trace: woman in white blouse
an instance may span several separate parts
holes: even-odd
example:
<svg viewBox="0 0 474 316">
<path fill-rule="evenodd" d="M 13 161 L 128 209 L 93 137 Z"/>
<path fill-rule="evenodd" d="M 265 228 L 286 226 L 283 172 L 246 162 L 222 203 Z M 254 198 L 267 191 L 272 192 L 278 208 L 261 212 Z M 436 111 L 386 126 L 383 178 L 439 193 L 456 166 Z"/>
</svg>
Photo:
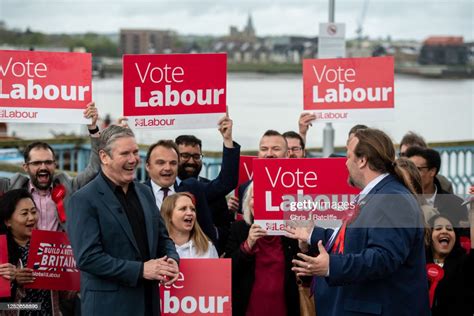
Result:
<svg viewBox="0 0 474 316">
<path fill-rule="evenodd" d="M 174 242 L 180 258 L 218 258 L 218 254 L 215 247 L 209 239 L 204 233 L 196 220 L 196 211 L 193 194 L 186 192 L 181 192 L 169 196 L 164 199 L 161 209 L 161 213 L 166 225 L 170 237 Z"/>
</svg>

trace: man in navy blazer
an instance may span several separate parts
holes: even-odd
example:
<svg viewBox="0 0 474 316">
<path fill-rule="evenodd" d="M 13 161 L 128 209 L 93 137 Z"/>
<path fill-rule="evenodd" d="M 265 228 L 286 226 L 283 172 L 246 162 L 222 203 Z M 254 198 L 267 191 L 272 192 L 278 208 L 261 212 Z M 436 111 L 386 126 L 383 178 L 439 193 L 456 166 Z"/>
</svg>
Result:
<svg viewBox="0 0 474 316">
<path fill-rule="evenodd" d="M 425 267 L 423 221 L 421 211 L 414 196 L 403 182 L 402 171 L 395 161 L 395 150 L 389 137 L 383 132 L 373 129 L 364 129 L 356 132 L 348 141 L 346 165 L 349 171 L 351 182 L 363 190 L 357 200 L 358 217 L 357 213 L 336 231 L 314 227 L 310 235 L 303 229 L 289 229 L 290 236 L 299 239 L 302 250 L 309 244 L 316 247 L 319 254 L 315 257 L 299 254 L 300 260 L 293 260 L 297 266 L 293 269 L 301 276 L 310 275 L 317 276 L 314 283 L 317 315 L 430 315 L 428 299 L 428 285 Z"/>
<path fill-rule="evenodd" d="M 234 142 L 232 138 L 232 121 L 227 115 L 219 121 L 219 130 L 222 135 L 224 143 L 222 163 L 221 169 L 217 178 L 207 183 L 198 181 L 196 178 L 188 178 L 184 180 L 177 179 L 179 160 L 179 150 L 176 144 L 171 140 L 161 140 L 151 145 L 147 153 L 146 160 L 146 168 L 150 178 L 144 183 L 151 188 L 156 199 L 156 203 L 159 209 L 163 200 L 166 196 L 179 192 L 190 192 L 195 196 L 198 222 L 205 234 L 217 245 L 219 238 L 217 229 L 214 224 L 211 210 L 208 204 L 228 194 L 236 187 L 238 180 L 240 149 L 240 145 Z"/>
<path fill-rule="evenodd" d="M 99 155 L 101 162 L 101 172 L 95 179 L 74 194 L 70 198 L 67 209 L 68 217 L 67 230 L 78 267 L 81 271 L 81 314 L 86 315 L 159 315 L 158 281 L 170 285 L 177 279 L 179 272 L 178 266 L 179 258 L 173 242 L 169 237 L 163 220 L 155 204 L 154 198 L 147 186 L 133 181 L 136 168 L 139 163 L 139 150 L 132 131 L 127 128 L 112 125 L 102 132 L 99 143 Z"/>
</svg>

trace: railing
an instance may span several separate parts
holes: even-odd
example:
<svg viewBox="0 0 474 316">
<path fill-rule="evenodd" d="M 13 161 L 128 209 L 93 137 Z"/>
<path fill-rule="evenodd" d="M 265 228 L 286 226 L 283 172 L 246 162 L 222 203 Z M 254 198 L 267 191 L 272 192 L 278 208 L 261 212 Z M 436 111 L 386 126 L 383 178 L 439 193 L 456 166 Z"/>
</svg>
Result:
<svg viewBox="0 0 474 316">
<path fill-rule="evenodd" d="M 474 143 L 469 142 L 469 144 L 460 146 L 444 146 L 441 144 L 437 144 L 433 148 L 439 151 L 442 159 L 442 163 L 440 173 L 445 176 L 452 182 L 455 194 L 465 194 L 469 186 L 474 184 Z M 56 153 L 56 157 L 58 164 L 58 169 L 73 172 L 79 172 L 85 169 L 89 160 L 91 149 L 90 144 L 51 144 Z M 203 166 L 201 174 L 207 178 L 212 179 L 217 176 L 221 166 L 221 157 L 208 157 L 211 155 L 206 155 L 203 160 Z M 137 180 L 144 181 L 147 176 L 145 165 L 146 150 L 140 150 L 141 164 L 137 171 Z M 312 157 L 318 156 L 318 153 L 312 153 Z"/>
</svg>

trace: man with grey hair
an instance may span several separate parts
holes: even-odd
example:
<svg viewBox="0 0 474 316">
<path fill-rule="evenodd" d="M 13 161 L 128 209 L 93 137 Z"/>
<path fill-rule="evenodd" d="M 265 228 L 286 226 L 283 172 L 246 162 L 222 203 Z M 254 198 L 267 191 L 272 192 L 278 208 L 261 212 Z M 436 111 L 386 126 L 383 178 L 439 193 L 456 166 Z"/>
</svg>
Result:
<svg viewBox="0 0 474 316">
<path fill-rule="evenodd" d="M 124 127 L 111 125 L 101 133 L 99 144 L 99 155 L 101 163 L 101 172 L 97 177 L 71 197 L 68 206 L 68 215 L 67 230 L 78 267 L 81 271 L 81 286 L 82 314 L 87 315 L 95 314 L 132 315 L 159 315 L 158 281 L 170 286 L 177 278 L 179 273 L 178 263 L 179 259 L 174 244 L 168 235 L 165 225 L 149 188 L 144 185 L 134 181 L 135 171 L 140 162 L 139 149 L 132 131 Z"/>
</svg>

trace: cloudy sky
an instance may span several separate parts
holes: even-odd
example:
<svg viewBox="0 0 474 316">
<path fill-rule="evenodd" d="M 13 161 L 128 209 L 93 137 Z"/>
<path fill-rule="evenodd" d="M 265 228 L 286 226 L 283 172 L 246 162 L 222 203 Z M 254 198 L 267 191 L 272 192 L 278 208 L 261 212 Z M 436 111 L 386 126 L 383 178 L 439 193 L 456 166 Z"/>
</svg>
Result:
<svg viewBox="0 0 474 316">
<path fill-rule="evenodd" d="M 319 22 L 326 22 L 328 18 L 328 0 L 154 0 L 0 0 L 0 18 L 10 27 L 24 29 L 28 26 L 34 30 L 50 33 L 80 33 L 88 31 L 103 33 L 117 33 L 120 28 L 146 28 L 175 30 L 182 34 L 211 35 L 223 35 L 227 33 L 229 25 L 235 25 L 241 28 L 246 22 L 248 14 L 252 14 L 257 35 L 302 35 L 313 36 L 317 34 Z M 373 38 L 391 36 L 395 39 L 423 39 L 430 35 L 459 35 L 470 41 L 474 40 L 474 0 L 336 0 L 336 22 L 346 22 L 346 37 L 350 38 L 355 37 L 355 32 L 365 1 L 369 1 L 363 26 L 364 34 Z"/>
</svg>

